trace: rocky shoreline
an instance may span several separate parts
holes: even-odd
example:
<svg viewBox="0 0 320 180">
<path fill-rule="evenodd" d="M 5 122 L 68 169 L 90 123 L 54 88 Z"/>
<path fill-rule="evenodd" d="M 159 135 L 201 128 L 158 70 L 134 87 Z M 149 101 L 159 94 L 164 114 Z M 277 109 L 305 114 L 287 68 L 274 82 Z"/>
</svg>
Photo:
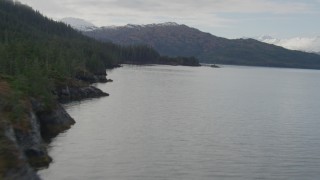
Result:
<svg viewBox="0 0 320 180">
<path fill-rule="evenodd" d="M 40 179 L 36 172 L 39 169 L 48 167 L 52 160 L 47 151 L 47 145 L 53 137 L 68 129 L 75 124 L 75 120 L 65 111 L 61 104 L 62 103 L 81 100 L 89 98 L 96 98 L 110 95 L 93 86 L 87 83 L 106 82 L 113 81 L 106 79 L 106 74 L 97 76 L 78 77 L 78 80 L 86 82 L 82 84 L 74 84 L 62 86 L 57 86 L 53 93 L 56 95 L 57 99 L 53 106 L 49 109 L 46 109 L 41 101 L 30 97 L 26 102 L 28 109 L 23 121 L 23 127 L 19 127 L 22 123 L 17 126 L 12 123 L 3 123 L 5 122 L 10 122 L 6 119 L 1 120 L 0 129 L 0 140 L 7 143 L 6 147 L 0 147 L 0 152 L 4 157 L 8 157 L 8 163 L 4 162 L 4 165 L 11 165 L 8 167 L 1 168 L 2 163 L 0 161 L 0 171 L 4 179 L 17 179 L 36 180 Z M 1 119 L 6 116 L 0 115 Z"/>
</svg>

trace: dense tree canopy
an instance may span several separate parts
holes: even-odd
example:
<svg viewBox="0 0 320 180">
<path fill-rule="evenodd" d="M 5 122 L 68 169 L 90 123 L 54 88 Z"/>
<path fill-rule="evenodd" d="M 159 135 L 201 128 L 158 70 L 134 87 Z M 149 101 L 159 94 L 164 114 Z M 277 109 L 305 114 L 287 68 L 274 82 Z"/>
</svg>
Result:
<svg viewBox="0 0 320 180">
<path fill-rule="evenodd" d="M 120 63 L 126 63 L 141 64 L 150 63 L 173 64 L 178 64 L 175 58 L 161 58 L 158 52 L 148 46 L 143 45 L 133 46 L 121 46 L 106 42 L 100 42 L 85 36 L 63 23 L 54 21 L 48 18 L 43 16 L 38 12 L 27 6 L 11 0 L 0 0 L 0 74 L 11 77 L 12 83 L 15 88 L 34 96 L 44 95 L 49 96 L 51 88 L 56 79 L 74 78 L 78 72 L 88 72 L 94 74 L 98 74 L 105 73 L 105 69 Z"/>
</svg>

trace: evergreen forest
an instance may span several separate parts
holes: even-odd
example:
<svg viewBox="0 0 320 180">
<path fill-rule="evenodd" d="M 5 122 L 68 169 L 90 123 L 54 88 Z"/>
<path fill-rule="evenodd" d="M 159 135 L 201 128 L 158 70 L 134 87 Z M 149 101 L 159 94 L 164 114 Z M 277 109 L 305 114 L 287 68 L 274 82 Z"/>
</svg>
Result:
<svg viewBox="0 0 320 180">
<path fill-rule="evenodd" d="M 106 68 L 111 68 L 121 63 L 141 64 L 152 63 L 169 64 L 176 65 L 180 64 L 185 65 L 198 65 L 198 61 L 193 58 L 178 58 L 161 57 L 157 51 L 146 45 L 124 46 L 117 45 L 110 42 L 100 42 L 85 36 L 63 23 L 54 21 L 42 15 L 28 6 L 22 4 L 16 1 L 8 0 L 0 0 L 0 71 L 1 77 L 7 79 L 16 91 L 23 94 L 39 98 L 43 98 L 49 101 L 53 98 L 51 91 L 55 83 L 63 81 L 67 79 L 74 78 L 80 72 L 95 74 L 104 74 Z"/>
</svg>

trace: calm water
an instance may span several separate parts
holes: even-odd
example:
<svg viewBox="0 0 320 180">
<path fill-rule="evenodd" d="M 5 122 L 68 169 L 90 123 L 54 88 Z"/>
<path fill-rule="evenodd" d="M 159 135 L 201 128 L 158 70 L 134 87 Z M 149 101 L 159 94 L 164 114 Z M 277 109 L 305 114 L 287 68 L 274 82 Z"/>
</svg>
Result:
<svg viewBox="0 0 320 180">
<path fill-rule="evenodd" d="M 220 69 L 204 67 L 145 66 L 126 66 L 107 73 L 115 82 L 107 84 L 97 84 L 99 88 L 111 94 L 111 96 L 67 105 L 67 110 L 76 119 L 77 124 L 65 133 L 59 135 L 51 144 L 50 153 L 54 161 L 48 169 L 38 172 L 43 179 L 56 180 L 102 179 L 113 180 L 201 180 L 224 179 L 240 180 L 261 179 L 285 179 L 309 180 L 320 179 L 320 71 L 309 70 L 263 68 L 228 66 Z"/>
</svg>

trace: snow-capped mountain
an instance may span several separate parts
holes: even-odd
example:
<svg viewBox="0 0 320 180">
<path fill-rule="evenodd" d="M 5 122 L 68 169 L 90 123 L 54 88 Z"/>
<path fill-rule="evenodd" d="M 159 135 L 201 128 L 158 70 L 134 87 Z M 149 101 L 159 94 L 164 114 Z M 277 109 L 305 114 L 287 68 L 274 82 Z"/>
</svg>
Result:
<svg viewBox="0 0 320 180">
<path fill-rule="evenodd" d="M 174 22 L 164 22 L 166 23 L 152 24 L 141 25 L 133 24 L 129 24 L 122 26 L 106 26 L 100 27 L 105 30 L 112 29 L 110 30 L 115 29 L 139 29 L 144 28 L 161 27 L 167 27 L 178 26 L 180 25 Z"/>
<path fill-rule="evenodd" d="M 300 37 L 288 38 L 284 39 L 274 38 L 270 36 L 263 36 L 255 38 L 256 39 L 262 42 L 263 42 L 276 45 L 281 46 L 288 49 L 294 50 L 298 50 L 302 51 L 319 53 L 320 51 L 320 36 L 312 37 Z"/>
<path fill-rule="evenodd" d="M 69 25 L 75 29 L 81 31 L 91 31 L 97 29 L 97 27 L 93 24 L 89 22 L 82 19 L 77 18 L 67 17 L 68 18 L 64 18 L 60 20 L 62 22 Z"/>
<path fill-rule="evenodd" d="M 204 63 L 219 64 L 257 65 L 260 66 L 287 67 L 292 67 L 315 68 L 311 62 L 320 61 L 320 56 L 316 54 L 290 50 L 256 40 L 252 39 L 228 39 L 215 36 L 186 25 L 168 22 L 168 23 L 141 25 L 130 24 L 123 26 L 110 26 L 104 27 L 91 31 L 83 32 L 83 34 L 101 41 L 107 42 L 111 42 L 122 45 L 148 45 L 158 51 L 161 55 L 175 57 L 181 56 L 184 57 L 190 57 L 194 56 Z M 263 40 L 271 40 L 274 38 L 265 36 Z M 296 64 L 291 62 L 299 62 Z"/>
</svg>

